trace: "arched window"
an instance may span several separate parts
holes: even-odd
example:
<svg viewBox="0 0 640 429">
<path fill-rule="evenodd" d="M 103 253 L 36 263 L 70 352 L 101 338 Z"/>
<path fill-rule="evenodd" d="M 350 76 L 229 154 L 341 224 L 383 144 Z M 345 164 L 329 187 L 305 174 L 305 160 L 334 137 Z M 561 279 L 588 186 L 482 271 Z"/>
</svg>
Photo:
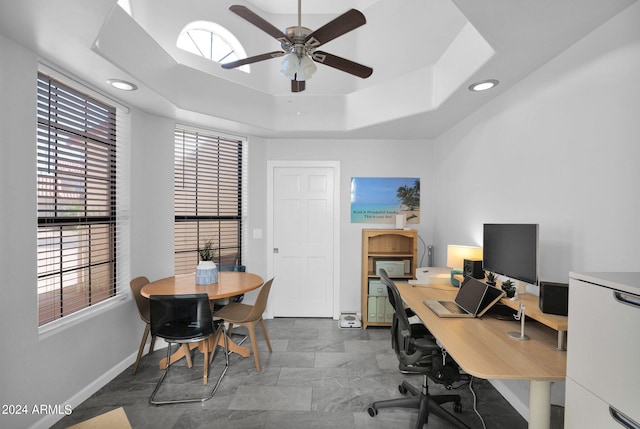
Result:
<svg viewBox="0 0 640 429">
<path fill-rule="evenodd" d="M 130 16 L 132 16 L 130 1 L 131 0 L 118 0 L 118 5 Z"/>
<path fill-rule="evenodd" d="M 177 47 L 184 50 L 222 64 L 247 57 L 244 49 L 238 40 L 233 34 L 223 27 L 215 23 L 206 21 L 196 21 L 187 25 L 180 34 L 177 40 Z M 238 68 L 245 72 L 250 73 L 250 69 L 249 65 L 245 65 Z"/>
</svg>

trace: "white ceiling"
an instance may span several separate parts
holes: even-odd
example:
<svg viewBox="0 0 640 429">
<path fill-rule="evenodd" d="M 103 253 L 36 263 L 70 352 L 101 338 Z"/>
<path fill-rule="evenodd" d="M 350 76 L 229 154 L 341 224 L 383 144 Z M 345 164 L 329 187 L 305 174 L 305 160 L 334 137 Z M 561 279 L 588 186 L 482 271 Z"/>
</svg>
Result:
<svg viewBox="0 0 640 429">
<path fill-rule="evenodd" d="M 47 63 L 87 82 L 119 100 L 149 112 L 235 133 L 275 138 L 434 138 L 523 78 L 636 0 L 302 0 L 302 25 L 315 30 L 352 7 L 365 14 L 367 24 L 324 45 L 321 49 L 374 68 L 373 76 L 364 80 L 322 65 L 302 93 L 291 94 L 289 80 L 279 75 L 279 58 L 253 64 L 250 75 L 236 70 L 223 70 L 220 66 L 176 49 L 177 36 L 187 23 L 197 20 L 213 20 L 235 34 L 250 56 L 280 49 L 277 41 L 228 10 L 231 4 L 243 4 L 280 29 L 297 24 L 297 0 L 189 0 L 131 0 L 132 18 L 116 5 L 117 0 L 25 0 L 17 1 L 0 0 L 0 33 L 38 53 Z M 116 91 L 104 83 L 109 77 L 130 80 L 140 86 L 138 91 L 127 93 Z M 466 89 L 472 82 L 491 78 L 501 80 L 497 88 L 484 93 L 472 93 Z"/>
</svg>

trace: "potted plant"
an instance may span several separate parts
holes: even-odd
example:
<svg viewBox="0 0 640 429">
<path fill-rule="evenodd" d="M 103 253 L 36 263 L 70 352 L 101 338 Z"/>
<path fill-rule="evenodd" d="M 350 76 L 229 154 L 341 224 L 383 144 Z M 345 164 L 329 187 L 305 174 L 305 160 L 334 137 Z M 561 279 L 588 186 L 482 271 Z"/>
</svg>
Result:
<svg viewBox="0 0 640 429">
<path fill-rule="evenodd" d="M 487 271 L 489 272 L 486 272 L 486 277 L 487 281 L 486 282 L 488 285 L 495 286 L 496 284 L 497 277 L 495 273 L 491 272 Z"/>
<path fill-rule="evenodd" d="M 505 292 L 507 297 L 512 298 L 515 296 L 516 288 L 515 284 L 509 279 L 504 282 L 503 282 L 501 287 Z"/>
<path fill-rule="evenodd" d="M 198 250 L 200 261 L 196 270 L 196 284 L 212 284 L 218 282 L 218 276 L 217 267 L 213 260 L 215 257 L 216 251 L 213 247 L 212 240 L 209 240 L 202 249 Z"/>
<path fill-rule="evenodd" d="M 210 240 L 205 244 L 204 248 L 198 250 L 199 257 L 201 262 L 204 261 L 213 261 L 213 260 L 215 256 L 215 251 L 213 248 L 212 240 Z"/>
</svg>

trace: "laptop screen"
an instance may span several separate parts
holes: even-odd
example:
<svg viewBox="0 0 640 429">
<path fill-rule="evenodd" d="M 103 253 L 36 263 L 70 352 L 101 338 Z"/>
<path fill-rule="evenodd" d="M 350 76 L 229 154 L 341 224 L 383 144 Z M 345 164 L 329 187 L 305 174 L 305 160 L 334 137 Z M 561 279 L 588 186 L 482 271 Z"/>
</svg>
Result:
<svg viewBox="0 0 640 429">
<path fill-rule="evenodd" d="M 465 277 L 464 281 L 461 285 L 455 299 L 456 303 L 470 313 L 475 315 L 478 311 L 486 292 L 488 286 L 484 283 L 472 277 Z"/>
</svg>

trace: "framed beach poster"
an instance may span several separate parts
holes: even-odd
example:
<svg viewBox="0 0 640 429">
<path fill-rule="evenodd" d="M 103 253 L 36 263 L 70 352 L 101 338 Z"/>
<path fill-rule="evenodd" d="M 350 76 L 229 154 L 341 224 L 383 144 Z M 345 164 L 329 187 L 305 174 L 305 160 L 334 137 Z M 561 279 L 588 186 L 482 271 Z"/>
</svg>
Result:
<svg viewBox="0 0 640 429">
<path fill-rule="evenodd" d="M 351 182 L 351 223 L 364 223 L 395 224 L 396 215 L 406 214 L 407 224 L 418 224 L 420 219 L 420 178 L 387 178 L 365 177 L 352 177 Z"/>
</svg>

